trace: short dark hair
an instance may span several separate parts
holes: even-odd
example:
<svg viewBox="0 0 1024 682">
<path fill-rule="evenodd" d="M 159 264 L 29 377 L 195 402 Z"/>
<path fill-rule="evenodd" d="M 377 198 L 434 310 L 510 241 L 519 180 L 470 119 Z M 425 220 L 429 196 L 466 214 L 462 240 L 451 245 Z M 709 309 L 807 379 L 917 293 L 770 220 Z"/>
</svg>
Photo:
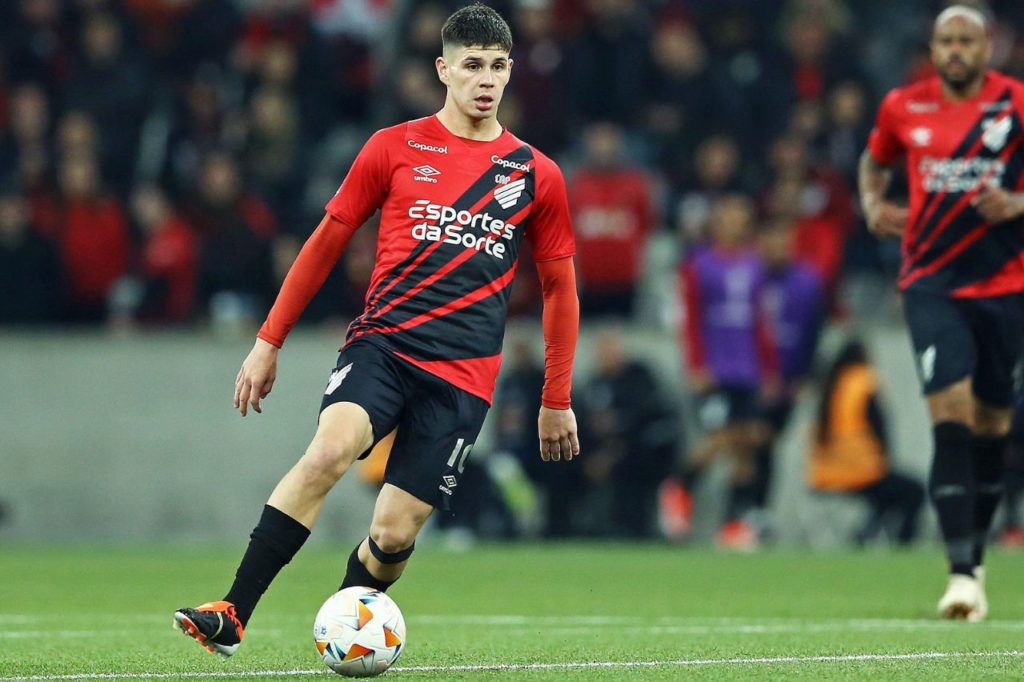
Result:
<svg viewBox="0 0 1024 682">
<path fill-rule="evenodd" d="M 467 47 L 474 46 L 488 47 L 497 45 L 507 52 L 511 51 L 513 44 L 510 26 L 497 11 L 477 1 L 476 3 L 463 7 L 452 14 L 445 22 L 441 30 L 442 47 L 457 46 Z"/>
</svg>

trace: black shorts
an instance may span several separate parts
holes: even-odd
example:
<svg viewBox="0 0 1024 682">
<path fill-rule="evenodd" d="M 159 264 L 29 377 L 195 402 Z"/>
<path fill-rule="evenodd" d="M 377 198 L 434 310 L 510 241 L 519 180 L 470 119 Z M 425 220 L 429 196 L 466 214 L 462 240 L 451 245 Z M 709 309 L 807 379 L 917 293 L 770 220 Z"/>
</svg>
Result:
<svg viewBox="0 0 1024 682">
<path fill-rule="evenodd" d="M 465 464 L 479 433 L 489 407 L 485 401 L 401 359 L 392 353 L 366 340 L 358 340 L 346 345 L 341 351 L 322 400 L 321 411 L 334 403 L 351 402 L 363 407 L 369 415 L 375 445 L 397 427 L 397 434 L 386 466 L 384 482 L 389 483 L 444 511 L 450 511 L 450 502 L 460 483 Z M 368 449 L 359 459 L 370 454 Z"/>
<path fill-rule="evenodd" d="M 706 431 L 716 431 L 735 424 L 756 419 L 761 411 L 759 395 L 758 391 L 752 388 L 732 385 L 723 385 L 702 394 L 698 401 L 698 417 L 702 428 Z"/>
<path fill-rule="evenodd" d="M 915 364 L 924 394 L 929 395 L 942 390 L 967 377 L 971 377 L 973 394 L 983 403 L 996 407 L 1010 407 L 1013 403 L 1016 373 L 1024 343 L 1024 295 L 1018 294 L 989 298 L 961 299 L 910 290 L 904 293 L 904 312 L 908 325 L 916 358 Z"/>
</svg>

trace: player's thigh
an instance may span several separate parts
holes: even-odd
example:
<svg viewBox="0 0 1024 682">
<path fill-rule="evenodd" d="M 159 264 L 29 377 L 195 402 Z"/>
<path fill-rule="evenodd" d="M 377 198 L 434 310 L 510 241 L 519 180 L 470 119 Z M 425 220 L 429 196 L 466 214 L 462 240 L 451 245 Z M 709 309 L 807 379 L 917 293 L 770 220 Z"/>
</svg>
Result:
<svg viewBox="0 0 1024 682">
<path fill-rule="evenodd" d="M 330 376 L 322 401 L 317 433 L 313 441 L 329 447 L 345 446 L 347 455 L 349 448 L 355 448 L 350 457 L 365 458 L 376 444 L 394 430 L 407 400 L 408 387 L 397 365 L 398 361 L 393 355 L 367 342 L 355 342 L 345 346 L 340 352 L 336 366 Z"/>
<path fill-rule="evenodd" d="M 1015 381 L 1024 345 L 1024 296 L 1015 295 L 992 298 L 966 300 L 961 303 L 968 312 L 971 320 L 978 356 L 973 378 L 973 391 L 982 407 L 978 416 L 987 424 L 990 418 L 999 422 L 1002 433 L 1007 430 L 1015 392 Z"/>
<path fill-rule="evenodd" d="M 447 511 L 451 509 L 451 500 L 458 492 L 467 459 L 472 451 L 488 409 L 486 402 L 439 379 L 421 376 L 418 389 L 402 416 L 385 475 L 386 482 L 437 508 Z"/>
<path fill-rule="evenodd" d="M 931 398 L 973 375 L 977 360 L 977 349 L 969 321 L 956 302 L 943 295 L 909 291 L 904 293 L 904 312 L 910 335 L 915 357 L 915 365 L 923 393 Z"/>
</svg>

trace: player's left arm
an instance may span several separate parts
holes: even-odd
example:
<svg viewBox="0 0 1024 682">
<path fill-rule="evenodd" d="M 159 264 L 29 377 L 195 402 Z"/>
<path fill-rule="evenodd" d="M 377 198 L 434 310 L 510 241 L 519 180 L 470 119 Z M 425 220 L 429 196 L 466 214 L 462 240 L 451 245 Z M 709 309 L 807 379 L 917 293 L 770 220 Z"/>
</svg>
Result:
<svg viewBox="0 0 1024 682">
<path fill-rule="evenodd" d="M 577 424 L 570 399 L 573 364 L 578 333 L 579 309 L 573 260 L 571 256 L 537 263 L 543 294 L 543 306 L 542 323 L 545 342 L 545 380 L 538 423 L 541 459 L 547 461 L 570 460 L 580 453 Z"/>
<path fill-rule="evenodd" d="M 532 244 L 543 293 L 543 310 L 542 321 L 545 344 L 545 378 L 538 424 L 541 459 L 547 461 L 569 460 L 580 453 L 576 419 L 571 406 L 571 389 L 572 371 L 578 334 L 579 310 L 573 259 L 575 248 L 565 182 L 560 170 L 549 158 L 537 154 L 536 198 L 527 234 Z"/>
</svg>

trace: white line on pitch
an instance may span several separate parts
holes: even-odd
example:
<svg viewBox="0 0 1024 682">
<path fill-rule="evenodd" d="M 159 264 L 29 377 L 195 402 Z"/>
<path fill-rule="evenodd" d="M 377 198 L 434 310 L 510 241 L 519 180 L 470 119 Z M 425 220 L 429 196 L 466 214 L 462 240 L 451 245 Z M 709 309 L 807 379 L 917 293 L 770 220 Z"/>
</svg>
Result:
<svg viewBox="0 0 1024 682">
<path fill-rule="evenodd" d="M 656 661 L 624 661 L 537 663 L 509 663 L 445 666 L 413 666 L 392 668 L 393 672 L 458 672 L 606 668 L 629 668 L 734 666 L 887 661 L 901 661 L 988 658 L 1024 658 L 1024 652 L 1016 651 L 997 652 L 926 652 L 899 654 L 867 654 L 711 659 L 687 659 Z M 40 682 L 64 680 L 121 679 L 159 679 L 178 678 L 185 675 L 191 678 L 216 678 L 326 675 L 329 671 L 322 669 L 295 669 L 271 671 L 228 671 L 206 672 L 190 671 L 155 673 L 94 673 L 51 675 L 0 676 L 0 682 Z"/>
</svg>

